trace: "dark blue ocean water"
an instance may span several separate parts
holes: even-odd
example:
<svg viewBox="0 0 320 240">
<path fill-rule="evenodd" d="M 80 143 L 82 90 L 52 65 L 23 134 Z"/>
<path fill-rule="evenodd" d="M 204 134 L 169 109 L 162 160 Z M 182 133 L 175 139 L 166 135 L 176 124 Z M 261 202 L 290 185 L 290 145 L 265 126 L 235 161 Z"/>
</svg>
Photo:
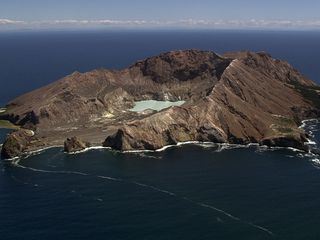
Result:
<svg viewBox="0 0 320 240">
<path fill-rule="evenodd" d="M 0 105 L 20 94 L 58 79 L 77 70 L 83 72 L 102 67 L 115 69 L 124 68 L 138 60 L 166 51 L 193 48 L 205 50 L 212 50 L 218 53 L 241 50 L 266 51 L 270 53 L 275 57 L 289 61 L 293 65 L 300 71 L 314 80 L 320 82 L 320 69 L 319 65 L 320 47 L 320 32 L 312 32 L 292 31 L 288 32 L 226 31 L 160 31 L 156 32 L 148 31 L 141 32 L 127 31 L 123 32 L 117 31 L 59 32 L 0 32 Z"/>
<path fill-rule="evenodd" d="M 15 166 L 0 161 L 0 239 L 141 239 L 291 239 L 320 239 L 320 166 L 316 156 L 309 156 L 286 149 L 271 150 L 253 148 L 229 148 L 221 146 L 201 146 L 185 145 L 156 153 L 124 154 L 101 149 L 75 155 L 66 155 L 58 148 L 50 149 L 22 160 Z M 320 71 L 318 57 L 320 53 L 320 33 L 310 32 L 244 32 L 240 31 L 146 32 L 88 32 L 23 32 L 0 33 L 0 102 L 4 104 L 13 97 L 27 91 L 46 84 L 76 70 L 85 71 L 99 67 L 122 68 L 139 59 L 173 49 L 193 48 L 214 50 L 220 53 L 231 50 L 247 49 L 268 51 L 276 57 L 287 60 L 309 77 L 320 82 Z M 315 140 L 320 141 L 319 124 L 309 122 L 308 127 L 312 130 Z M 0 142 L 8 131 L 0 129 Z"/>
</svg>

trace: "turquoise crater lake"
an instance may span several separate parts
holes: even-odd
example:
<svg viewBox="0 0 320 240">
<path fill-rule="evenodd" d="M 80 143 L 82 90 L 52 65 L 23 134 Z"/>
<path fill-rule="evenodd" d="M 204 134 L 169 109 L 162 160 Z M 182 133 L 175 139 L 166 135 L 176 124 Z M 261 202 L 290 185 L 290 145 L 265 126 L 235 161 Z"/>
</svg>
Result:
<svg viewBox="0 0 320 240">
<path fill-rule="evenodd" d="M 174 101 L 176 102 L 166 101 L 149 100 L 145 100 L 143 101 L 139 101 L 135 102 L 135 106 L 129 111 L 137 112 L 141 112 L 149 109 L 157 111 L 160 111 L 167 108 L 174 106 L 180 106 L 186 102 L 184 101 Z"/>
</svg>

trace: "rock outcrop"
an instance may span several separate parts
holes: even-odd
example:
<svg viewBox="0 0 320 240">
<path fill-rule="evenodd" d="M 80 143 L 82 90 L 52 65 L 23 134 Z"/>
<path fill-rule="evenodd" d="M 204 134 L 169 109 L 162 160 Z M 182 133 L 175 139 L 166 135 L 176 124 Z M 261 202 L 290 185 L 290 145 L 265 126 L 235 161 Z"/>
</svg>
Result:
<svg viewBox="0 0 320 240">
<path fill-rule="evenodd" d="M 271 147 L 279 147 L 277 146 L 285 147 L 289 147 L 302 150 L 304 151 L 308 151 L 308 146 L 305 144 L 303 143 L 307 142 L 307 138 L 305 134 L 299 134 L 299 135 L 279 136 L 275 136 L 268 138 L 263 139 L 260 143 L 263 145 L 265 145 Z"/>
<path fill-rule="evenodd" d="M 228 53 L 222 56 L 206 51 L 186 50 L 169 52 L 140 61 L 126 69 L 115 71 L 100 69 L 85 73 L 76 72 L 47 86 L 26 94 L 10 102 L 4 115 L 0 117 L 23 127 L 35 130 L 36 136 L 49 144 L 63 142 L 70 134 L 88 139 L 96 144 L 100 142 L 105 146 L 120 150 L 157 149 L 166 145 L 189 141 L 202 141 L 236 143 L 254 143 L 297 147 L 304 150 L 304 131 L 298 127 L 302 119 L 319 117 L 320 101 L 319 95 L 320 87 L 297 71 L 287 62 L 275 59 L 266 53 L 240 52 Z M 157 112 L 132 113 L 129 109 L 139 100 L 167 100 L 171 101 L 184 100 L 185 104 L 179 107 L 173 107 Z"/>
<path fill-rule="evenodd" d="M 1 154 L 1 158 L 4 159 L 10 159 L 21 156 L 27 148 L 31 141 L 33 136 L 33 132 L 29 130 L 26 130 L 22 129 L 9 134 L 4 143 L 2 147 Z"/>
<path fill-rule="evenodd" d="M 70 137 L 72 138 L 67 138 L 64 143 L 64 151 L 68 153 L 75 153 L 84 150 L 89 147 L 91 146 L 91 144 L 87 142 L 85 142 L 80 139 L 76 137 Z"/>
</svg>

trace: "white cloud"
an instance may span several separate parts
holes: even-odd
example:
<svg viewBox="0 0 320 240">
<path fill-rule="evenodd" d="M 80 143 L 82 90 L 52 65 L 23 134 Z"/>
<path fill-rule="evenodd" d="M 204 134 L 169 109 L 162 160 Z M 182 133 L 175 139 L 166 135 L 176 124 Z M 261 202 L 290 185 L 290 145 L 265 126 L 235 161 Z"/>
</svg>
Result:
<svg viewBox="0 0 320 240">
<path fill-rule="evenodd" d="M 197 20 L 190 19 L 186 20 L 181 20 L 178 22 L 182 25 L 196 26 L 215 27 L 225 27 L 230 28 L 234 27 L 249 28 L 320 28 L 320 20 L 309 21 L 293 20 L 258 20 L 254 19 L 246 20 Z"/>
<path fill-rule="evenodd" d="M 111 25 L 143 25 L 150 24 L 150 22 L 143 20 L 91 20 L 93 21 L 89 21 L 89 23 L 94 24 Z"/>
<path fill-rule="evenodd" d="M 229 28 L 243 28 L 274 29 L 306 29 L 311 28 L 316 29 L 320 29 L 320 20 L 308 20 L 304 21 L 300 20 L 259 20 L 255 19 L 243 20 L 217 20 L 195 19 L 187 19 L 172 21 L 146 20 L 114 20 L 110 19 L 92 20 L 81 20 L 69 19 L 61 20 L 39 21 L 21 21 L 6 19 L 0 19 L 0 28 L 3 26 L 16 27 L 22 26 L 31 28 L 36 27 L 46 28 L 63 27 L 101 27 L 105 26 L 118 27 L 172 27 L 199 28 L 210 28 L 214 29 Z"/>
<path fill-rule="evenodd" d="M 0 19 L 0 25 L 11 25 L 22 24 L 26 23 L 23 21 L 19 21 L 7 19 Z"/>
</svg>

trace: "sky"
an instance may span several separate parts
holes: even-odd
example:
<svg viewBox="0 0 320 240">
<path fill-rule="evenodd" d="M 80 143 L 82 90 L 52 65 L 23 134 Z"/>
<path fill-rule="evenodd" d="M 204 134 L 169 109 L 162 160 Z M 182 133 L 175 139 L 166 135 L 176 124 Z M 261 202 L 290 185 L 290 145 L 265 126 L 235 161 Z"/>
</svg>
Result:
<svg viewBox="0 0 320 240">
<path fill-rule="evenodd" d="M 252 27 L 271 28 L 275 27 L 290 28 L 320 28 L 320 0 L 314 0 L 213 0 L 97 0 L 0 0 L 0 28 L 17 27 L 80 27 L 109 26 L 150 27 L 154 26 L 163 27 L 205 27 L 212 28 L 235 27 Z"/>
</svg>

